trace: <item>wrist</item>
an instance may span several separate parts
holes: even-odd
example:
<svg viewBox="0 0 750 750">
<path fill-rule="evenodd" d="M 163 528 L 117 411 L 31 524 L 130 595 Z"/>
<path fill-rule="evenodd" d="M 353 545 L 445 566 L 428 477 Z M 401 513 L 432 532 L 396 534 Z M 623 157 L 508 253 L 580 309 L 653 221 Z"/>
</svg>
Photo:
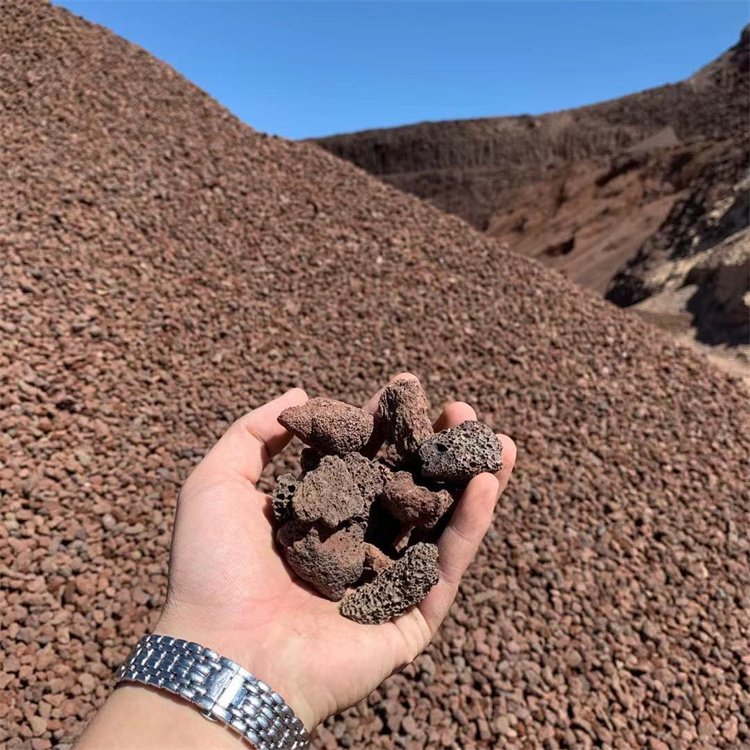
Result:
<svg viewBox="0 0 750 750">
<path fill-rule="evenodd" d="M 166 607 L 153 630 L 154 634 L 171 636 L 200 644 L 237 663 L 280 695 L 302 722 L 309 733 L 324 719 L 311 705 L 300 683 L 294 667 L 298 660 L 290 656 L 289 652 L 267 643 L 262 634 L 232 629 L 215 623 L 198 608 L 187 608 L 180 605 Z"/>
<path fill-rule="evenodd" d="M 243 744 L 240 736 L 217 723 L 213 724 L 201 716 L 200 712 L 185 701 L 159 689 L 124 683 L 117 687 L 76 744 L 74 750 L 98 750 L 105 747 L 109 750 L 185 750 L 192 748 L 219 750 L 241 750 Z"/>
</svg>

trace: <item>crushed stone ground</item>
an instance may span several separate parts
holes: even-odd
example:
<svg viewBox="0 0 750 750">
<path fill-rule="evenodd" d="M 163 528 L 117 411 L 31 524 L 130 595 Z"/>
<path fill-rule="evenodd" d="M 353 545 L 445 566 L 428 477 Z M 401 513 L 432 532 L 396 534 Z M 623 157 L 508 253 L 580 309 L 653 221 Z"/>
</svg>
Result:
<svg viewBox="0 0 750 750">
<path fill-rule="evenodd" d="M 180 481 L 233 418 L 291 386 L 359 404 L 396 371 L 412 370 L 422 379 L 435 405 L 460 397 L 476 405 L 480 418 L 514 436 L 519 446 L 518 469 L 441 634 L 427 652 L 358 706 L 327 722 L 316 734 L 315 747 L 418 748 L 653 747 L 734 748 L 750 742 L 750 500 L 746 482 L 750 445 L 746 391 L 635 317 L 601 302 L 536 264 L 506 252 L 459 221 L 389 188 L 311 144 L 295 144 L 254 132 L 146 52 L 39 0 L 3 3 L 0 27 L 0 504 L 0 743 L 9 749 L 68 747 L 106 695 L 113 670 L 154 621 L 165 594 L 168 542 Z M 286 457 L 272 471 L 298 470 Z"/>
</svg>

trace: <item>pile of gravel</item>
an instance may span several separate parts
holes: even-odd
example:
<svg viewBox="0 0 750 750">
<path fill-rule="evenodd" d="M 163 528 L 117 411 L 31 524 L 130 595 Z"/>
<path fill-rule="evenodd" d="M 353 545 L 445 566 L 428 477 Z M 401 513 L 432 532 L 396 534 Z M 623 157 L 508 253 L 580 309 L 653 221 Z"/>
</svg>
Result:
<svg viewBox="0 0 750 750">
<path fill-rule="evenodd" d="M 746 391 L 643 323 L 573 287 L 561 277 L 502 250 L 455 219 L 398 193 L 315 147 L 258 135 L 147 53 L 41 0 L 4 3 L 0 28 L 0 441 L 0 744 L 38 749 L 69 744 L 109 691 L 107 678 L 154 619 L 163 600 L 171 519 L 181 480 L 232 418 L 292 385 L 360 404 L 393 372 L 410 369 L 420 376 L 435 403 L 456 397 L 475 403 L 481 418 L 512 435 L 519 445 L 518 470 L 441 635 L 428 652 L 357 707 L 330 721 L 317 733 L 317 748 L 735 747 L 750 741 L 750 554 L 747 476 L 750 445 Z M 287 460 L 272 467 L 275 474 L 299 468 Z"/>
</svg>

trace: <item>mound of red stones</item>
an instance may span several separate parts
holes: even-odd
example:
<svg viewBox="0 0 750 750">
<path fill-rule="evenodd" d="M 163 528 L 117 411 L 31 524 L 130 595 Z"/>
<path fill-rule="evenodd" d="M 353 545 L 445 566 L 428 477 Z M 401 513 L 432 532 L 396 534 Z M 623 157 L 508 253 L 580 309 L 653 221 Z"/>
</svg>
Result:
<svg viewBox="0 0 750 750">
<path fill-rule="evenodd" d="M 502 445 L 488 426 L 471 420 L 433 435 L 427 398 L 418 380 L 398 379 L 384 388 L 375 414 L 335 400 L 314 398 L 279 415 L 279 422 L 309 446 L 300 479 L 288 473 L 279 476 L 272 497 L 272 510 L 278 525 L 276 539 L 290 568 L 326 598 L 342 601 L 339 612 L 356 622 L 374 624 L 385 622 L 404 613 L 410 607 L 421 602 L 438 579 L 436 545 L 423 541 L 409 542 L 412 532 L 437 527 L 468 480 L 482 472 L 497 472 L 502 466 Z M 386 440 L 382 458 L 371 457 Z"/>
<path fill-rule="evenodd" d="M 746 390 L 641 322 L 579 290 L 552 272 L 503 251 L 462 223 L 387 187 L 312 145 L 291 143 L 254 132 L 145 51 L 40 0 L 5 1 L 0 28 L 0 746 L 66 749 L 108 693 L 112 672 L 153 623 L 163 602 L 174 504 L 182 480 L 234 418 L 294 385 L 360 405 L 396 372 L 417 373 L 436 406 L 460 398 L 476 406 L 479 418 L 513 436 L 520 450 L 514 476 L 448 618 L 430 649 L 361 704 L 328 722 L 316 734 L 316 748 L 737 748 L 750 743 L 750 502 L 747 483 L 750 436 Z M 271 475 L 300 471 L 294 453 L 277 458 Z M 384 563 L 374 546 L 365 559 L 375 573 Z"/>
</svg>

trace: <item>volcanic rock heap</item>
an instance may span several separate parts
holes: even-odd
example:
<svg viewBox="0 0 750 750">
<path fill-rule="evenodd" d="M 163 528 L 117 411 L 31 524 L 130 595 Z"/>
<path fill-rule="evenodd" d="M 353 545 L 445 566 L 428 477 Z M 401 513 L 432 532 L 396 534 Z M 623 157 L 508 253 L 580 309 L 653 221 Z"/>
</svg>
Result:
<svg viewBox="0 0 750 750">
<path fill-rule="evenodd" d="M 280 526 L 276 538 L 287 561 L 297 575 L 331 600 L 339 600 L 350 587 L 362 586 L 348 594 L 339 608 L 342 614 L 360 623 L 380 623 L 403 614 L 409 607 L 420 602 L 437 581 L 437 546 L 420 541 L 404 549 L 403 540 L 415 529 L 433 529 L 452 506 L 453 497 L 474 475 L 501 469 L 502 445 L 485 424 L 469 420 L 434 435 L 429 416 L 428 400 L 417 380 L 400 378 L 383 389 L 376 415 L 338 401 L 317 398 L 283 411 L 278 421 L 309 446 L 301 479 L 287 473 L 279 477 L 272 498 L 273 514 Z M 384 439 L 388 442 L 383 460 L 368 458 Z M 404 555 L 394 562 L 398 546 Z"/>
<path fill-rule="evenodd" d="M 232 420 L 292 385 L 360 404 L 395 373 L 408 370 L 418 374 L 436 404 L 461 398 L 475 406 L 480 417 L 512 436 L 520 449 L 514 476 L 449 616 L 429 650 L 363 702 L 318 730 L 315 747 L 408 748 L 735 748 L 750 743 L 750 501 L 747 484 L 750 431 L 746 391 L 646 324 L 574 287 L 554 272 L 504 251 L 462 222 L 384 185 L 312 144 L 296 144 L 258 134 L 146 52 L 41 0 L 3 1 L 0 28 L 0 653 L 0 744 L 9 749 L 67 748 L 108 693 L 112 673 L 139 637 L 150 630 L 164 599 L 174 503 L 186 475 Z M 295 454 L 285 453 L 274 461 L 273 473 L 299 472 Z"/>
</svg>

